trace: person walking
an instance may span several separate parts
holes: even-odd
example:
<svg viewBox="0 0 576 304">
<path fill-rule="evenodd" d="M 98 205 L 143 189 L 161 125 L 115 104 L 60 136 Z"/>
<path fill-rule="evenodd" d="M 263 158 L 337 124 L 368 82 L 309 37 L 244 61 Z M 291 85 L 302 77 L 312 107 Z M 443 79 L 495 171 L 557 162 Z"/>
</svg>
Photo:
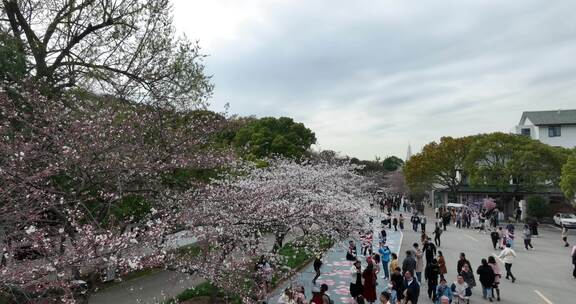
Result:
<svg viewBox="0 0 576 304">
<path fill-rule="evenodd" d="M 446 302 L 449 303 L 452 301 L 453 296 L 451 288 L 447 285 L 447 282 L 445 278 L 441 278 L 439 284 L 436 289 L 435 295 L 436 297 L 434 301 L 435 304 L 439 304 L 441 303 L 441 299 L 442 297 L 446 297 L 448 301 Z"/>
<path fill-rule="evenodd" d="M 533 249 L 532 243 L 531 245 L 532 232 L 528 224 L 525 224 L 523 230 L 523 235 L 524 245 L 526 250 Z"/>
<path fill-rule="evenodd" d="M 497 250 L 498 240 L 499 242 L 500 236 L 499 231 L 495 230 L 491 232 L 490 235 L 494 251 L 495 250 Z"/>
<path fill-rule="evenodd" d="M 441 243 L 441 239 L 440 239 L 442 232 L 442 230 L 439 224 L 437 222 L 435 225 L 435 228 L 433 232 L 434 236 L 434 242 L 437 247 L 440 247 Z"/>
<path fill-rule="evenodd" d="M 415 253 L 416 263 L 415 271 L 416 273 L 416 277 L 419 283 L 423 282 L 422 281 L 422 273 L 424 266 L 423 257 L 423 253 L 421 249 L 419 247 L 418 243 L 414 243 L 413 245 Z"/>
<path fill-rule="evenodd" d="M 488 263 L 487 259 L 481 259 L 481 265 L 478 267 L 477 272 L 482 288 L 482 294 L 484 299 L 488 298 L 490 302 L 493 302 L 493 294 L 492 289 L 495 279 L 495 275 L 492 267 Z"/>
<path fill-rule="evenodd" d="M 521 221 L 522 211 L 522 210 L 519 205 L 516 209 L 516 216 L 515 218 L 516 222 L 520 222 Z"/>
<path fill-rule="evenodd" d="M 443 275 L 447 274 L 447 268 L 445 259 L 443 255 L 442 251 L 438 251 L 438 257 L 437 259 L 440 270 L 440 277 L 442 278 L 446 277 Z"/>
<path fill-rule="evenodd" d="M 428 264 L 432 261 L 435 256 L 437 251 L 436 247 L 430 238 L 428 238 L 426 242 L 424 244 L 423 250 L 425 254 L 426 262 L 426 264 Z"/>
<path fill-rule="evenodd" d="M 574 265 L 573 272 L 573 278 L 576 279 L 576 245 L 574 245 L 571 252 L 572 261 L 573 267 Z"/>
<path fill-rule="evenodd" d="M 436 298 L 436 290 L 438 285 L 438 281 L 440 273 L 440 269 L 439 267 L 436 259 L 432 259 L 430 263 L 428 263 L 425 269 L 425 280 L 426 278 L 428 284 L 428 288 L 427 292 L 429 297 L 433 302 Z"/>
<path fill-rule="evenodd" d="M 392 273 L 391 272 L 391 276 L 390 281 L 392 285 L 392 289 L 396 290 L 396 293 L 398 301 L 402 300 L 404 297 L 403 295 L 405 287 L 404 284 L 404 278 L 401 272 L 401 271 L 400 267 L 396 267 Z"/>
<path fill-rule="evenodd" d="M 562 240 L 564 243 L 564 247 L 569 247 L 569 243 L 567 241 L 568 235 L 568 231 L 567 227 L 563 224 L 562 225 L 562 232 L 561 237 L 562 235 Z"/>
<path fill-rule="evenodd" d="M 418 227 L 420 223 L 420 217 L 416 214 L 418 213 L 414 213 L 411 218 L 412 227 L 414 232 L 418 232 Z"/>
<path fill-rule="evenodd" d="M 450 223 L 451 215 L 449 211 L 447 210 L 446 210 L 443 215 L 443 220 L 442 222 L 443 226 L 443 230 L 446 231 L 447 231 L 447 227 Z"/>
<path fill-rule="evenodd" d="M 398 219 L 395 215 L 392 220 L 392 224 L 394 228 L 394 231 L 398 231 L 397 227 L 398 225 Z"/>
<path fill-rule="evenodd" d="M 459 304 L 461 299 L 462 301 L 466 303 L 471 293 L 470 289 L 468 285 L 465 281 L 463 277 L 464 276 L 458 275 L 456 281 L 451 285 L 451 289 L 453 294 L 453 298 L 458 300 Z"/>
<path fill-rule="evenodd" d="M 350 272 L 351 274 L 350 291 L 350 295 L 357 301 L 358 297 L 362 295 L 363 288 L 362 285 L 362 277 L 361 262 L 359 261 L 355 261 L 352 267 Z"/>
<path fill-rule="evenodd" d="M 404 228 L 404 223 L 405 219 L 401 213 L 399 216 L 399 220 L 398 220 L 399 222 L 400 230 L 403 230 Z"/>
<path fill-rule="evenodd" d="M 326 293 L 328 290 L 328 285 L 323 283 L 318 291 L 317 287 L 312 291 L 313 295 L 311 302 L 311 303 L 318 304 L 328 304 L 332 303 L 330 298 Z"/>
<path fill-rule="evenodd" d="M 499 256 L 499 257 L 504 263 L 506 271 L 506 279 L 512 279 L 512 283 L 513 283 L 517 280 L 516 279 L 512 273 L 511 270 L 513 261 L 516 256 L 516 255 L 515 251 L 511 248 L 511 244 L 507 243 L 505 248 L 502 251 Z"/>
<path fill-rule="evenodd" d="M 374 303 L 377 297 L 376 294 L 376 276 L 374 266 L 372 263 L 368 263 L 367 267 L 365 269 L 362 274 L 363 281 L 363 285 L 362 294 L 365 300 L 370 303 Z"/>
<path fill-rule="evenodd" d="M 350 240 L 349 243 L 348 250 L 346 256 L 346 260 L 351 261 L 356 261 L 357 259 L 357 250 L 356 245 L 354 241 Z"/>
<path fill-rule="evenodd" d="M 462 271 L 462 267 L 466 264 L 468 265 L 470 269 L 472 268 L 470 263 L 466 258 L 465 253 L 461 252 L 459 257 L 459 261 L 457 263 L 457 269 L 456 273 L 458 274 Z"/>
<path fill-rule="evenodd" d="M 399 267 L 398 257 L 396 253 L 391 253 L 391 258 L 389 266 L 390 274 L 390 275 L 394 272 L 396 268 L 400 268 Z"/>
<path fill-rule="evenodd" d="M 406 251 L 406 256 L 402 264 L 402 271 L 403 273 L 407 272 L 411 272 L 413 276 L 415 273 L 417 263 L 416 259 L 413 255 L 413 253 L 410 249 Z"/>
<path fill-rule="evenodd" d="M 390 276 L 389 267 L 388 263 L 389 264 L 391 257 L 391 252 L 388 246 L 384 243 L 380 243 L 380 247 L 378 251 L 381 257 L 382 268 L 384 272 L 384 280 L 388 280 Z"/>
<path fill-rule="evenodd" d="M 316 280 L 320 277 L 321 273 L 321 268 L 322 264 L 321 255 L 317 255 L 315 259 L 313 265 L 314 270 L 315 272 L 315 276 L 312 281 L 313 285 L 316 285 Z"/>
<path fill-rule="evenodd" d="M 500 301 L 500 292 L 499 285 L 502 274 L 499 265 L 498 265 L 494 256 L 489 256 L 488 259 L 488 263 L 492 268 L 495 275 L 495 277 L 492 290 L 492 298 L 494 298 L 494 291 L 495 293 L 496 291 L 497 301 Z"/>
<path fill-rule="evenodd" d="M 405 303 L 417 304 L 420 292 L 420 285 L 419 283 L 413 276 L 410 272 L 406 272 L 404 275 L 405 280 L 404 283 L 406 292 Z"/>
<path fill-rule="evenodd" d="M 468 264 L 464 264 L 462 268 L 462 271 L 459 273 L 464 279 L 470 289 L 474 288 L 476 285 L 476 283 L 473 271 L 472 270 Z"/>
<path fill-rule="evenodd" d="M 427 231 L 426 230 L 427 219 L 425 215 L 423 214 L 420 219 L 421 231 L 423 232 Z"/>
</svg>

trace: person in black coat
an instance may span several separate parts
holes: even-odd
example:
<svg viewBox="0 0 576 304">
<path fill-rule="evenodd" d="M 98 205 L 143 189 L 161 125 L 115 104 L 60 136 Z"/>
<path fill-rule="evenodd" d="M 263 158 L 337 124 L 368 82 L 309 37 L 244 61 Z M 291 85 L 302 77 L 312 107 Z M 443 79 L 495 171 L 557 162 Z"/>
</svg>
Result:
<svg viewBox="0 0 576 304">
<path fill-rule="evenodd" d="M 436 247 L 432 241 L 429 237 L 423 247 L 423 250 L 425 254 L 426 262 L 427 266 L 434 258 L 437 250 Z"/>
<path fill-rule="evenodd" d="M 391 281 L 394 282 L 394 287 L 397 293 L 397 296 L 399 300 L 403 299 L 403 293 L 405 288 L 404 283 L 404 279 L 402 275 L 400 267 L 397 267 L 391 275 L 390 278 Z"/>
<path fill-rule="evenodd" d="M 406 297 L 405 301 L 407 302 L 409 301 L 413 304 L 417 304 L 419 296 L 420 290 L 420 285 L 410 272 L 406 272 L 404 276 L 405 280 L 404 279 L 404 284 L 406 291 Z"/>
<path fill-rule="evenodd" d="M 436 296 L 435 294 L 438 283 L 438 279 L 440 274 L 440 269 L 436 259 L 432 259 L 430 263 L 426 265 L 425 272 L 425 280 L 426 278 L 428 284 L 428 288 L 427 292 L 430 299 L 434 301 L 436 300 Z"/>
<path fill-rule="evenodd" d="M 414 256 L 412 251 L 408 250 L 407 252 L 406 250 L 406 256 L 402 264 L 402 273 L 409 272 L 413 275 L 414 275 L 416 267 L 417 262 Z"/>
<path fill-rule="evenodd" d="M 495 281 L 495 275 L 492 267 L 488 263 L 486 259 L 481 259 L 481 265 L 477 268 L 477 273 L 479 276 L 479 280 L 482 286 L 483 299 L 486 299 L 488 295 L 490 301 L 493 302 L 492 293 L 492 287 Z"/>
<path fill-rule="evenodd" d="M 472 269 L 473 269 L 470 263 L 466 258 L 465 253 L 461 252 L 463 253 L 460 253 L 460 257 L 458 262 L 457 263 L 457 272 L 455 273 L 459 273 L 462 271 L 462 267 L 466 264 L 468 264 L 469 268 Z"/>
</svg>

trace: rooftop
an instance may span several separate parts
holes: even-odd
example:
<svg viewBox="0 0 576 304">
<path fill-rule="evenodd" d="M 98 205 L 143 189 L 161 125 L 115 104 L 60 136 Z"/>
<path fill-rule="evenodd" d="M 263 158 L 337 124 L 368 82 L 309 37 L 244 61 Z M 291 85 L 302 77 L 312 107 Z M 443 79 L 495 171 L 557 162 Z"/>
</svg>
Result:
<svg viewBox="0 0 576 304">
<path fill-rule="evenodd" d="M 576 124 L 576 108 L 571 110 L 565 110 L 543 111 L 529 111 L 523 112 L 522 117 L 520 121 L 520 125 L 524 124 L 527 117 L 534 125 L 549 125 L 572 124 Z"/>
</svg>

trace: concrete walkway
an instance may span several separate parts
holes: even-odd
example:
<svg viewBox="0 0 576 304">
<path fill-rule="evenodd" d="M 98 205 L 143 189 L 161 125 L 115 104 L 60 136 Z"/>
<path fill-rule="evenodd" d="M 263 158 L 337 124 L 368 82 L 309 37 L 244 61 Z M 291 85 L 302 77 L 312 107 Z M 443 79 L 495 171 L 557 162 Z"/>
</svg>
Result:
<svg viewBox="0 0 576 304">
<path fill-rule="evenodd" d="M 323 258 L 323 265 L 321 269 L 321 275 L 317 282 L 317 288 L 322 284 L 326 284 L 330 287 L 327 293 L 331 298 L 335 304 L 346 303 L 350 304 L 354 302 L 349 293 L 349 286 L 352 276 L 351 274 L 352 262 L 346 260 L 345 258 L 348 247 L 347 240 L 337 244 L 326 253 Z M 311 263 L 300 272 L 280 286 L 276 290 L 268 303 L 276 303 L 285 288 L 289 287 L 292 283 L 304 286 L 307 299 L 310 300 L 312 296 L 311 291 L 313 286 L 311 281 L 316 274 Z M 402 240 L 402 231 L 395 232 L 387 229 L 387 243 L 393 252 L 398 252 L 400 248 Z M 374 251 L 378 250 L 378 235 L 381 229 L 379 218 L 374 220 Z M 377 292 L 379 293 L 387 289 L 387 282 L 383 279 L 384 273 L 382 270 L 378 276 L 378 281 Z M 359 256 L 363 263 L 362 268 L 366 266 L 365 258 L 360 255 Z M 360 242 L 356 239 L 356 243 L 360 254 Z"/>
</svg>

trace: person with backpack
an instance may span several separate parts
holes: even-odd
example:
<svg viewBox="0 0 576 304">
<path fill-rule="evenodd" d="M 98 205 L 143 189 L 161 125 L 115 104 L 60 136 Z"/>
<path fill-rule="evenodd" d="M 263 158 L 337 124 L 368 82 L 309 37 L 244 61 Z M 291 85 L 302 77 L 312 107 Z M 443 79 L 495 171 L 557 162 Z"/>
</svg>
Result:
<svg viewBox="0 0 576 304">
<path fill-rule="evenodd" d="M 478 267 L 477 272 L 482 288 L 482 294 L 484 299 L 488 298 L 490 302 L 493 302 L 492 289 L 495 279 L 495 275 L 492 267 L 488 263 L 487 259 L 481 259 L 481 265 Z"/>
<path fill-rule="evenodd" d="M 397 227 L 398 225 L 398 219 L 395 215 L 392 220 L 392 224 L 394 228 L 394 231 L 398 231 Z"/>
</svg>

